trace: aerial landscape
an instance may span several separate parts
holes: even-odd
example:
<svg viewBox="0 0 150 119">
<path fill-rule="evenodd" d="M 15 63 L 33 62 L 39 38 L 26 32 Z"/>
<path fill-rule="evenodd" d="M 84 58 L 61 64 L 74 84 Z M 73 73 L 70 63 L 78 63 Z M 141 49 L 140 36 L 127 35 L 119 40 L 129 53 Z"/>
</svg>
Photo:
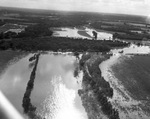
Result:
<svg viewBox="0 0 150 119">
<path fill-rule="evenodd" d="M 23 0 L 12 2 L 5 0 L 5 2 L 0 1 L 0 87 L 0 119 L 150 119 L 150 17 L 148 10 L 150 7 L 150 2 L 146 0 L 127 0 L 130 5 L 120 7 L 119 5 L 127 3 L 122 0 L 116 0 L 117 2 L 98 0 L 88 0 L 84 2 L 81 0 L 77 0 L 78 2 L 73 1 L 61 0 L 57 2 L 53 0 L 27 0 L 24 3 Z M 107 9 L 103 9 L 101 5 L 106 5 Z M 142 9 L 145 4 L 145 10 Z M 125 8 L 131 6 L 134 8 Z M 95 5 L 99 3 L 99 7 Z"/>
</svg>

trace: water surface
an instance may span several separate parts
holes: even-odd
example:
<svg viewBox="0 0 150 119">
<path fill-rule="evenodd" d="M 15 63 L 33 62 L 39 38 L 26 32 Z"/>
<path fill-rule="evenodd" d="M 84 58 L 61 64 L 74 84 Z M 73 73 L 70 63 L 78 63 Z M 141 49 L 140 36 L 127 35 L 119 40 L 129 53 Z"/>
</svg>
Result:
<svg viewBox="0 0 150 119">
<path fill-rule="evenodd" d="M 33 89 L 31 91 L 31 96 L 29 96 L 31 104 L 35 106 L 36 107 L 36 111 L 34 113 L 37 117 L 49 119 L 64 119 L 87 119 L 86 115 L 85 110 L 82 105 L 81 100 L 77 92 L 81 87 L 81 85 L 82 73 L 80 73 L 78 78 L 74 77 L 74 71 L 75 69 L 78 65 L 78 60 L 73 55 L 59 54 L 47 53 L 49 54 L 40 54 L 39 59 L 36 70 Z M 21 59 L 14 63 L 11 63 L 5 71 L 0 77 L 0 89 L 6 97 L 13 105 L 24 117 L 24 118 L 31 117 L 31 113 L 24 113 L 24 110 L 22 106 L 23 100 L 24 95 L 27 90 L 27 85 L 31 78 L 30 76 L 32 71 L 32 75 L 33 73 L 33 69 L 35 65 L 35 61 L 29 62 L 29 58 L 33 56 L 34 56 L 34 54 L 30 54 L 25 57 L 21 58 Z"/>
</svg>

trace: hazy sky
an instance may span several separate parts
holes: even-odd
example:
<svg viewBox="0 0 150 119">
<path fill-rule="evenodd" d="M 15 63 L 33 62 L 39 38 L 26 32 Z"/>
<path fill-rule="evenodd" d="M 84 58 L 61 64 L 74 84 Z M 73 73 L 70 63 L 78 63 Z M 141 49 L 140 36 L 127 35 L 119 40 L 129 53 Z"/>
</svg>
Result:
<svg viewBox="0 0 150 119">
<path fill-rule="evenodd" d="M 146 16 L 150 15 L 150 0 L 0 0 L 0 5 L 2 6 L 19 7 L 30 8 L 47 9 L 60 10 L 85 11 L 94 11 L 98 12 L 115 13 L 120 13 L 131 14 L 148 15 Z"/>
</svg>

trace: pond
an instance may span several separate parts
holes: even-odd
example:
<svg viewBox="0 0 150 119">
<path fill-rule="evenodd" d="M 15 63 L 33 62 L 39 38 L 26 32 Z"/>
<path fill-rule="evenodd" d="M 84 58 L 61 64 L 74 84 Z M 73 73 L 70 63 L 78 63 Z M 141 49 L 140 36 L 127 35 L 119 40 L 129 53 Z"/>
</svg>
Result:
<svg viewBox="0 0 150 119">
<path fill-rule="evenodd" d="M 30 53 L 25 55 L 16 61 L 13 57 L 9 62 L 9 63 L 5 69 L 5 71 L 1 73 L 0 78 L 0 90 L 8 100 L 21 115 L 26 119 L 34 117 L 37 117 L 41 119 L 88 119 L 84 109 L 80 98 L 77 91 L 81 88 L 82 72 L 80 72 L 78 77 L 74 77 L 74 72 L 78 67 L 78 59 L 71 54 L 52 53 L 34 54 Z M 13 51 L 12 54 L 16 54 Z M 3 51 L 3 55 L 5 54 Z"/>
</svg>

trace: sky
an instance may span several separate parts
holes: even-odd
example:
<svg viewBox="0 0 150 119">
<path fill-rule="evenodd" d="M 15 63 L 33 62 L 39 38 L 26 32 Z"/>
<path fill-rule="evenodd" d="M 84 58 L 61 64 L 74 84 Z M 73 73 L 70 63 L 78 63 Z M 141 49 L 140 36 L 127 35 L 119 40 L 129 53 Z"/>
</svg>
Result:
<svg viewBox="0 0 150 119">
<path fill-rule="evenodd" d="M 96 12 L 113 13 L 133 14 L 139 15 L 143 15 L 150 16 L 150 0 L 0 0 L 0 6 L 14 7 L 29 8 L 44 9 L 57 10 L 74 11 L 85 11 Z"/>
</svg>

